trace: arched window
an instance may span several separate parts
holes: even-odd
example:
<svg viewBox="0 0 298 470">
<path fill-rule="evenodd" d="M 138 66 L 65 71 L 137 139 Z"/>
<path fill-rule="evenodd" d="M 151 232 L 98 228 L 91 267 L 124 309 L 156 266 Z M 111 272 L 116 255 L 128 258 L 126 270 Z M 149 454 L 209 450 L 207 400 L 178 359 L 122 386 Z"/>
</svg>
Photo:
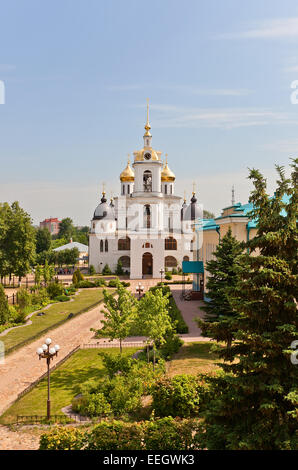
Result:
<svg viewBox="0 0 298 470">
<path fill-rule="evenodd" d="M 122 238 L 118 240 L 118 250 L 122 250 L 120 251 L 126 250 L 130 250 L 130 238 L 128 237 L 124 238 Z"/>
<path fill-rule="evenodd" d="M 167 194 L 167 186 L 166 183 L 164 189 L 165 187 L 165 194 Z"/>
<path fill-rule="evenodd" d="M 130 257 L 128 256 L 121 256 L 118 261 L 120 261 L 122 263 L 122 267 L 125 268 L 130 268 Z"/>
<path fill-rule="evenodd" d="M 125 185 L 122 185 L 122 195 L 126 194 L 125 193 Z"/>
<path fill-rule="evenodd" d="M 189 261 L 189 256 L 184 256 L 183 259 L 183 261 Z"/>
<path fill-rule="evenodd" d="M 100 252 L 103 252 L 103 240 L 100 240 Z"/>
<path fill-rule="evenodd" d="M 165 250 L 177 250 L 177 241 L 173 237 L 169 237 L 165 239 Z"/>
<path fill-rule="evenodd" d="M 152 175 L 151 171 L 147 170 L 146 170 L 143 175 L 143 187 L 144 191 L 149 192 L 153 191 L 152 190 Z"/>
<path fill-rule="evenodd" d="M 144 228 L 150 228 L 151 226 L 151 211 L 150 204 L 149 206 L 148 204 L 144 206 Z"/>
<path fill-rule="evenodd" d="M 108 252 L 108 241 L 106 238 L 105 243 L 105 252 Z"/>
<path fill-rule="evenodd" d="M 165 268 L 170 268 L 177 267 L 177 263 L 178 265 L 176 258 L 175 258 L 172 256 L 166 256 L 165 259 Z"/>
</svg>

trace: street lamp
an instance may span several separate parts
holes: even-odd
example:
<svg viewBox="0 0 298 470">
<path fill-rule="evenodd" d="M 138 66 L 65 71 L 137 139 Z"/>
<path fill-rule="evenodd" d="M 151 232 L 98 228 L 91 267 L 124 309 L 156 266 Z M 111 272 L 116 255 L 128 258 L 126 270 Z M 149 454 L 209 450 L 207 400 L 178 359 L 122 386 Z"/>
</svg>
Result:
<svg viewBox="0 0 298 470">
<path fill-rule="evenodd" d="M 55 357 L 53 356 L 57 356 L 59 349 L 60 351 L 60 347 L 61 346 L 57 345 L 50 347 L 50 346 L 52 342 L 51 338 L 47 338 L 45 342 L 42 346 L 38 348 L 36 352 L 39 357 L 39 360 L 43 358 L 45 358 L 47 362 L 48 385 L 48 389 L 47 410 L 47 419 L 50 420 L 50 361 Z"/>
<path fill-rule="evenodd" d="M 159 272 L 160 272 L 161 278 L 161 284 L 162 282 L 163 276 L 164 272 L 165 272 L 163 268 L 161 268 Z"/>
<path fill-rule="evenodd" d="M 139 300 L 141 296 L 141 294 L 144 290 L 144 286 L 140 285 L 142 284 L 140 282 L 136 288 L 136 291 L 139 295 Z"/>
</svg>

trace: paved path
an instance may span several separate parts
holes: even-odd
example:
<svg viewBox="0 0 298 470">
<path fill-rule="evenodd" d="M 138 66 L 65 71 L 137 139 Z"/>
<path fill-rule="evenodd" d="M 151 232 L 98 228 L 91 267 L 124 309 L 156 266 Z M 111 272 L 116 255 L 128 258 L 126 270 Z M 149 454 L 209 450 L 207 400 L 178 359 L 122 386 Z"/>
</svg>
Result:
<svg viewBox="0 0 298 470">
<path fill-rule="evenodd" d="M 26 429 L 20 430 L 17 432 L 11 430 L 7 427 L 3 426 L 0 426 L 0 450 L 38 450 L 39 446 L 39 435 L 45 430 L 40 430 L 36 431 L 33 429 L 30 430 Z"/>
<path fill-rule="evenodd" d="M 44 342 L 45 336 L 41 338 L 6 357 L 4 365 L 0 365 L 0 415 L 12 404 L 19 394 L 29 385 L 36 380 L 46 371 L 45 362 L 44 360 L 39 361 L 35 350 Z M 94 333 L 90 332 L 90 328 L 100 328 L 100 320 L 104 317 L 101 312 L 102 304 L 95 308 L 70 320 L 46 335 L 51 337 L 54 343 L 60 345 L 59 358 L 60 360 L 64 357 L 77 346 L 84 343 L 97 342 L 107 342 L 103 339 L 100 340 L 94 339 Z M 178 307 L 181 311 L 185 320 L 189 327 L 189 333 L 181 336 L 185 342 L 200 341 L 208 341 L 208 339 L 201 336 L 201 332 L 193 318 L 198 316 L 202 317 L 203 313 L 199 308 L 203 304 L 199 301 L 185 301 L 181 299 L 181 295 L 182 285 L 173 285 L 171 288 Z M 0 450 L 9 449 L 13 450 L 26 449 L 38 449 L 38 439 L 36 434 L 26 431 L 14 432 L 3 426 L 0 426 Z M 136 288 L 140 281 L 144 288 L 145 293 L 152 286 L 156 285 L 159 280 L 153 279 L 146 279 L 142 280 L 131 280 L 130 290 L 136 294 Z M 144 340 L 143 336 L 142 337 L 127 338 L 126 342 Z"/>
<path fill-rule="evenodd" d="M 32 343 L 9 355 L 5 359 L 4 364 L 0 364 L 0 416 L 17 397 L 19 393 L 36 380 L 46 371 L 46 367 L 45 360 L 39 360 L 36 353 L 36 349 L 41 346 L 46 338 L 50 336 L 55 344 L 59 344 L 61 348 L 58 355 L 60 360 L 76 347 L 83 343 L 90 342 L 94 335 L 90 330 L 91 327 L 100 328 L 100 319 L 104 317 L 100 311 L 103 305 L 101 304 L 88 312 L 81 314 L 65 323 L 59 327 L 47 333 L 45 337 L 42 337 Z M 53 362 L 57 360 L 56 357 Z"/>
</svg>

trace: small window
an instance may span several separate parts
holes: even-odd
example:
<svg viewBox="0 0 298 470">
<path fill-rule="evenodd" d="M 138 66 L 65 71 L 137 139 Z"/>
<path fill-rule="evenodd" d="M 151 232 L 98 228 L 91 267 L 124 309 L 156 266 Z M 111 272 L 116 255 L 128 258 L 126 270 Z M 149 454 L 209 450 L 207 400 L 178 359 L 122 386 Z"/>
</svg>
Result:
<svg viewBox="0 0 298 470">
<path fill-rule="evenodd" d="M 177 250 L 177 241 L 173 237 L 169 237 L 165 239 L 165 250 Z"/>
<path fill-rule="evenodd" d="M 118 250 L 130 250 L 130 238 L 128 237 L 124 238 L 122 238 L 118 240 Z"/>
<path fill-rule="evenodd" d="M 100 252 L 103 252 L 103 240 L 100 240 Z"/>
<path fill-rule="evenodd" d="M 167 185 L 165 185 L 165 194 L 167 194 Z"/>
<path fill-rule="evenodd" d="M 106 238 L 105 243 L 105 252 L 108 252 L 108 241 Z"/>
</svg>

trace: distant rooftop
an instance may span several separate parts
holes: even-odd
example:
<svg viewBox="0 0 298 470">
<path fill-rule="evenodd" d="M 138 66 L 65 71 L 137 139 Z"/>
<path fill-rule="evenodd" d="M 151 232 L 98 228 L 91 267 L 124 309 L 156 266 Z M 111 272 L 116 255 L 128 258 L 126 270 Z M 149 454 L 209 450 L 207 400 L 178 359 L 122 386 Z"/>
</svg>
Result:
<svg viewBox="0 0 298 470">
<path fill-rule="evenodd" d="M 63 245 L 54 249 L 53 251 L 57 252 L 58 251 L 62 251 L 68 249 L 78 248 L 78 249 L 80 253 L 84 253 L 88 252 L 89 247 L 87 245 L 77 242 L 75 242 L 71 241 L 70 243 Z"/>
</svg>

